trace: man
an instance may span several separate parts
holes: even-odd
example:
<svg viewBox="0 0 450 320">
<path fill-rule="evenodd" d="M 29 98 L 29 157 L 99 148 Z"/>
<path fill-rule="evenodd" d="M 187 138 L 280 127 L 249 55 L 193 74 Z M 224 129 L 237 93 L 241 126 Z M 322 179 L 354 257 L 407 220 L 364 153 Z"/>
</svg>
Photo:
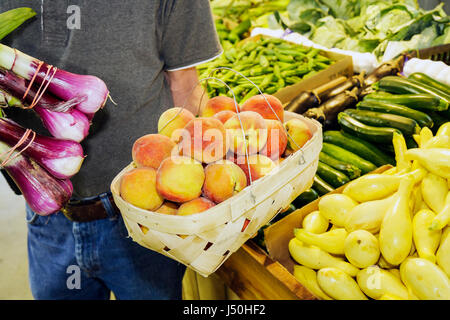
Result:
<svg viewBox="0 0 450 320">
<path fill-rule="evenodd" d="M 74 199 L 71 203 L 68 214 L 58 213 L 49 217 L 38 216 L 27 208 L 29 270 L 31 291 L 35 299 L 109 299 L 111 290 L 118 299 L 179 299 L 181 295 L 181 281 L 185 268 L 181 264 L 138 245 L 129 238 L 123 220 L 112 202 L 108 191 L 113 177 L 131 161 L 131 149 L 134 141 L 145 134 L 157 132 L 157 122 L 160 114 L 169 107 L 182 105 L 187 101 L 186 107 L 196 114 L 202 90 L 199 85 L 191 96 L 191 91 L 198 81 L 195 65 L 217 57 L 222 51 L 216 35 L 208 0 L 163 0 L 159 1 L 137 0 L 133 1 L 113 0 L 1 0 L 0 12 L 23 6 L 33 8 L 38 16 L 5 39 L 4 43 L 38 59 L 73 73 L 94 75 L 104 80 L 116 105 L 110 102 L 95 115 L 89 136 L 82 144 L 87 157 L 80 172 L 72 180 L 74 187 Z M 32 111 L 19 110 L 8 112 L 8 116 L 24 126 L 48 135 Z"/>
</svg>

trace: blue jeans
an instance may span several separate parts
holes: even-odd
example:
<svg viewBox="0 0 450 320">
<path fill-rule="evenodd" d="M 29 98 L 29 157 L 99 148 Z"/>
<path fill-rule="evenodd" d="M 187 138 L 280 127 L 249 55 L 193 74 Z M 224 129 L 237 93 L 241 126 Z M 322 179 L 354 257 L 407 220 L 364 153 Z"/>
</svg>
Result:
<svg viewBox="0 0 450 320">
<path fill-rule="evenodd" d="M 72 222 L 66 218 L 62 211 L 47 217 L 36 215 L 27 205 L 29 274 L 31 291 L 35 299 L 80 299 L 84 300 L 97 299 L 109 299 L 111 290 L 117 299 L 153 299 L 157 300 L 176 299 L 181 299 L 181 284 L 185 269 L 183 265 L 160 254 L 140 246 L 131 239 L 128 234 L 120 213 L 115 212 L 108 199 L 104 199 L 104 206 L 107 210 L 109 218 L 83 223 Z"/>
</svg>

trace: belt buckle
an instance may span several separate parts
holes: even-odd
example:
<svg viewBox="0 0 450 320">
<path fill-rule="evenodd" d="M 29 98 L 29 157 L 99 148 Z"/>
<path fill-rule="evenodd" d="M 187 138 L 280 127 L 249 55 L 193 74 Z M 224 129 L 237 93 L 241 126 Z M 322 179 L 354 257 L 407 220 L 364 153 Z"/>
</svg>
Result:
<svg viewBox="0 0 450 320">
<path fill-rule="evenodd" d="M 67 206 L 61 209 L 61 211 L 67 219 L 71 221 L 71 222 L 75 222 L 73 218 L 73 214 L 71 210 L 68 208 L 68 204 Z"/>
</svg>

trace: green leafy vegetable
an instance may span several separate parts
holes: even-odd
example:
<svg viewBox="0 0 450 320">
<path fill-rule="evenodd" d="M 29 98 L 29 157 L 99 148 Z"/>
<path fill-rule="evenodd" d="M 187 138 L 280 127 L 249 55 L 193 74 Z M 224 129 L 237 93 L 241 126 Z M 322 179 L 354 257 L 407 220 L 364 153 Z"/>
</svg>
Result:
<svg viewBox="0 0 450 320">
<path fill-rule="evenodd" d="M 390 1 L 376 0 L 291 0 L 285 13 L 275 13 L 276 19 L 272 19 L 271 28 L 287 27 L 308 37 L 313 41 L 329 48 L 334 47 L 342 49 L 363 52 L 373 52 L 380 58 L 384 55 L 386 50 L 394 48 L 396 53 L 402 48 L 416 48 L 449 43 L 450 31 L 450 20 L 443 9 L 443 2 L 430 11 L 421 10 L 416 0 L 396 0 Z"/>
</svg>

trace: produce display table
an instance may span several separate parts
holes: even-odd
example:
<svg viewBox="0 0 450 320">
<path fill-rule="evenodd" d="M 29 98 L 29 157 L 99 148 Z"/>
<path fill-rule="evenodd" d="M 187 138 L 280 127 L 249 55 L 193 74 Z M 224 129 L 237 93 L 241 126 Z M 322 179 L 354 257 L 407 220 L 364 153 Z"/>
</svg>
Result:
<svg viewBox="0 0 450 320">
<path fill-rule="evenodd" d="M 215 273 L 225 282 L 225 284 L 242 299 L 249 300 L 292 300 L 299 299 L 303 300 L 316 299 L 305 288 L 301 286 L 285 268 L 279 263 L 273 260 L 259 247 L 251 241 L 248 241 L 223 264 Z"/>
</svg>

